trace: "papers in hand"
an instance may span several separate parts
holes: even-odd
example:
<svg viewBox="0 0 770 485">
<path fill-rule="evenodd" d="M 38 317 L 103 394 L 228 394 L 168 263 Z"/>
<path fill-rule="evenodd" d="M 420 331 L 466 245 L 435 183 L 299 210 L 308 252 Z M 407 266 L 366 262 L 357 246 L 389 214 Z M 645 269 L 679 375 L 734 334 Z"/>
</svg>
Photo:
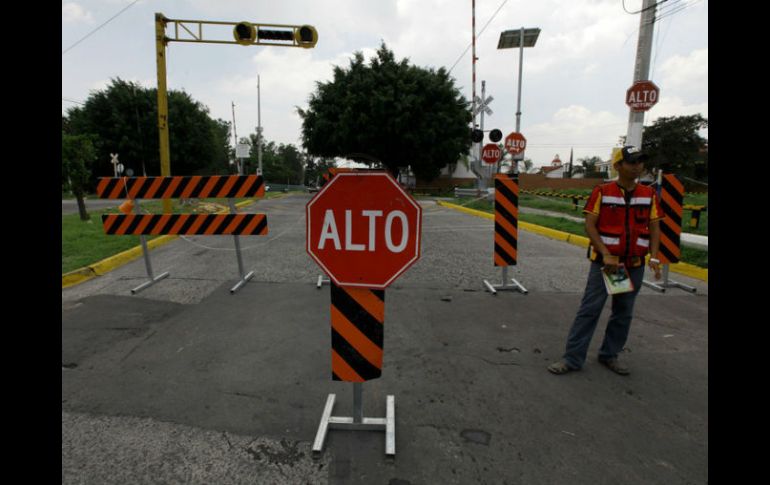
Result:
<svg viewBox="0 0 770 485">
<path fill-rule="evenodd" d="M 625 267 L 621 264 L 618 267 L 618 272 L 609 275 L 604 271 L 602 271 L 602 275 L 608 294 L 611 295 L 619 294 L 633 291 L 634 287 L 630 277 Z"/>
</svg>

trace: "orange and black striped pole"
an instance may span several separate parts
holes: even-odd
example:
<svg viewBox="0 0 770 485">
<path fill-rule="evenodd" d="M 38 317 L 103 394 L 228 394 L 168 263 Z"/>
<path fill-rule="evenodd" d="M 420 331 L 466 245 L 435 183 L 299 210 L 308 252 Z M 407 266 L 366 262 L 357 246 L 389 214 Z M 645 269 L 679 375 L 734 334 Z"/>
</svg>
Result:
<svg viewBox="0 0 770 485">
<path fill-rule="evenodd" d="M 333 380 L 359 383 L 378 378 L 382 375 L 384 322 L 384 290 L 341 286 L 331 282 L 331 362 Z"/>
<path fill-rule="evenodd" d="M 517 264 L 518 246 L 519 191 L 518 174 L 496 174 L 494 180 L 495 185 L 494 248 L 493 262 L 495 266 L 502 267 L 502 285 L 493 285 L 487 280 L 483 280 L 487 288 L 494 296 L 499 290 L 517 290 L 527 295 L 528 291 L 516 280 L 512 278 L 513 286 L 507 283 L 508 279 L 507 270 L 509 266 Z"/>
<path fill-rule="evenodd" d="M 675 287 L 691 292 L 696 292 L 696 288 L 674 281 L 669 281 L 669 265 L 680 262 L 681 252 L 681 240 L 684 187 L 680 180 L 673 174 L 663 174 L 661 170 L 658 175 L 658 189 L 661 211 L 665 218 L 660 221 L 660 241 L 658 257 L 663 267 L 663 282 L 659 284 L 644 280 L 643 284 L 660 292 L 664 292 L 666 288 Z"/>
</svg>

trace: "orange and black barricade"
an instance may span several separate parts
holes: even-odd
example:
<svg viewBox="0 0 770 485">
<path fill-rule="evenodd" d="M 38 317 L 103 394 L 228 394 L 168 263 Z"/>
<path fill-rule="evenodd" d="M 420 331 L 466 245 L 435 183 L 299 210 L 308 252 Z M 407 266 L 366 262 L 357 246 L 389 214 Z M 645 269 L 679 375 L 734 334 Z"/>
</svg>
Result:
<svg viewBox="0 0 770 485">
<path fill-rule="evenodd" d="M 102 214 L 102 220 L 105 233 L 111 235 L 140 235 L 147 272 L 151 280 L 130 291 L 134 294 L 168 276 L 168 272 L 154 277 L 145 235 L 230 235 L 234 236 L 239 271 L 241 279 L 230 291 L 234 293 L 253 276 L 254 271 L 244 274 L 238 235 L 268 235 L 267 218 L 265 214 L 237 214 L 233 198 L 252 197 L 264 197 L 265 187 L 263 176 L 254 175 L 226 175 L 222 176 L 181 176 L 100 178 L 97 185 L 97 196 L 104 199 L 127 199 L 128 204 L 121 205 L 122 214 Z M 170 199 L 174 198 L 184 199 L 193 198 L 227 198 L 231 214 L 140 214 L 138 204 L 132 204 L 135 199 Z M 129 213 L 132 205 L 135 209 L 135 214 Z"/>
<path fill-rule="evenodd" d="M 507 270 L 509 266 L 517 265 L 518 259 L 519 184 L 518 174 L 496 174 L 494 178 L 495 188 L 494 211 L 494 249 L 493 258 L 494 266 L 502 267 L 502 285 L 493 285 L 487 280 L 483 280 L 487 289 L 494 295 L 501 290 L 515 290 L 525 294 L 529 292 L 514 278 L 510 278 L 513 285 L 508 284 Z"/>
<path fill-rule="evenodd" d="M 508 266 L 517 264 L 518 230 L 518 203 L 519 193 L 518 176 L 514 174 L 497 174 L 494 179 L 495 185 L 495 220 L 494 266 Z"/>
<path fill-rule="evenodd" d="M 680 262 L 681 252 L 680 246 L 681 241 L 684 186 L 674 174 L 665 174 L 659 173 L 657 182 L 660 202 L 660 209 L 664 218 L 660 222 L 660 237 L 658 257 L 662 266 L 663 282 L 659 284 L 644 279 L 643 284 L 657 291 L 664 292 L 666 288 L 676 287 L 694 293 L 698 290 L 694 287 L 678 282 L 669 280 L 669 265 Z"/>
<path fill-rule="evenodd" d="M 663 174 L 660 189 L 660 202 L 662 212 L 665 217 L 660 224 L 661 232 L 659 254 L 661 263 L 677 263 L 680 261 L 681 251 L 680 247 L 682 226 L 682 215 L 684 186 L 674 174 Z"/>
</svg>

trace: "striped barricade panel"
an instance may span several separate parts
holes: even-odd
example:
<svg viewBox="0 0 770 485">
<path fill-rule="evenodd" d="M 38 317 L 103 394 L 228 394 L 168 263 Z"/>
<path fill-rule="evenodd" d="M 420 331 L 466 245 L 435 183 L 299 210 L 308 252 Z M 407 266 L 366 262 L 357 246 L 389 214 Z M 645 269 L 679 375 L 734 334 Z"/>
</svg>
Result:
<svg viewBox="0 0 770 485">
<path fill-rule="evenodd" d="M 384 290 L 338 286 L 331 280 L 331 293 L 332 375 L 333 380 L 352 382 L 362 382 L 380 377 L 382 373 L 384 322 Z"/>
<path fill-rule="evenodd" d="M 495 174 L 495 223 L 494 266 L 508 266 L 517 264 L 518 213 L 518 207 L 519 187 L 517 174 Z"/>
<path fill-rule="evenodd" d="M 674 174 L 663 174 L 662 179 L 660 197 L 662 211 L 665 218 L 661 221 L 660 226 L 661 231 L 659 253 L 659 258 L 663 264 L 670 263 L 679 263 L 681 255 L 680 244 L 684 187 Z"/>
<path fill-rule="evenodd" d="M 266 214 L 103 214 L 102 219 L 105 233 L 111 235 L 268 235 L 267 219 Z"/>
<path fill-rule="evenodd" d="M 97 194 L 99 198 L 108 199 L 147 199 L 196 198 L 223 198 L 264 197 L 265 190 L 263 177 L 256 175 L 229 175 L 225 176 L 189 176 L 100 178 L 97 187 Z"/>
</svg>

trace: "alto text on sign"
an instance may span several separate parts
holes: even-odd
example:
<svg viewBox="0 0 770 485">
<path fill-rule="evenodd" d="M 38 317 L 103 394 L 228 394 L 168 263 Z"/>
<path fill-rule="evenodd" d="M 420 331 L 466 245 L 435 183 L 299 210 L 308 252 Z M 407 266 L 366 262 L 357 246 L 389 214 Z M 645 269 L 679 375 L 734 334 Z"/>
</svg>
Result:
<svg viewBox="0 0 770 485">
<path fill-rule="evenodd" d="M 646 111 L 653 107 L 658 102 L 659 96 L 659 88 L 651 81 L 636 81 L 632 87 L 627 90 L 626 97 L 626 104 L 634 111 Z"/>
<path fill-rule="evenodd" d="M 493 143 L 489 143 L 482 148 L 482 159 L 485 163 L 492 164 L 496 163 L 501 159 L 502 155 L 502 151 L 497 144 Z"/>
<path fill-rule="evenodd" d="M 511 132 L 505 139 L 504 145 L 507 151 L 513 155 L 516 155 L 523 152 L 526 147 L 526 139 L 521 133 L 515 132 Z"/>
</svg>

